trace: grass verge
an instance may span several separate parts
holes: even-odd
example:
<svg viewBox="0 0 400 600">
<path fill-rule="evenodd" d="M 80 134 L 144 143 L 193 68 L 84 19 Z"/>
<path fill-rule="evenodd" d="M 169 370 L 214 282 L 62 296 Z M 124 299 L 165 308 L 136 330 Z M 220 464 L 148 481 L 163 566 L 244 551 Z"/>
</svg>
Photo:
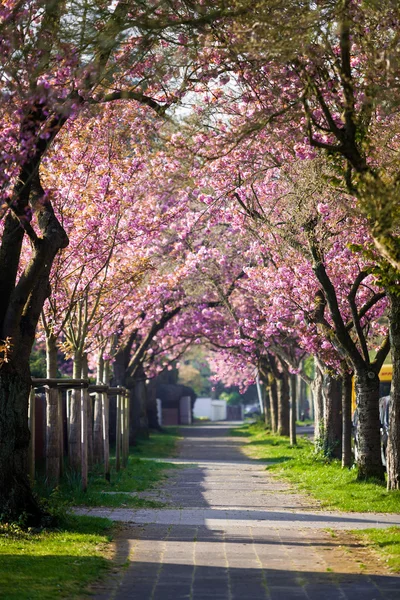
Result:
<svg viewBox="0 0 400 600">
<path fill-rule="evenodd" d="M 388 492 L 384 483 L 357 481 L 357 469 L 342 469 L 339 461 L 329 461 L 315 453 L 314 446 L 308 439 L 299 437 L 297 446 L 291 447 L 288 439 L 274 435 L 265 430 L 261 422 L 243 426 L 233 431 L 233 435 L 247 436 L 248 442 L 244 444 L 243 450 L 249 457 L 270 463 L 267 468 L 275 471 L 288 480 L 292 482 L 318 500 L 323 507 L 339 509 L 345 511 L 400 513 L 400 491 Z"/>
<path fill-rule="evenodd" d="M 60 506 L 60 505 L 117 507 L 132 508 L 154 508 L 164 506 L 156 500 L 142 498 L 134 494 L 150 490 L 158 482 L 168 476 L 168 471 L 180 467 L 168 462 L 162 463 L 150 459 L 153 458 L 162 458 L 175 455 L 178 436 L 176 428 L 168 428 L 166 433 L 152 433 L 149 440 L 139 440 L 137 446 L 131 447 L 130 452 L 128 466 L 118 472 L 115 469 L 115 456 L 111 456 L 110 462 L 111 470 L 110 482 L 105 481 L 101 466 L 93 468 L 89 476 L 87 492 L 82 492 L 80 475 L 67 471 L 62 481 L 56 490 L 50 491 L 39 479 L 37 485 L 37 492 L 41 496 L 49 499 L 51 505 Z"/>
<path fill-rule="evenodd" d="M 400 573 L 400 527 L 392 527 L 385 529 L 374 529 L 352 532 L 355 537 L 359 539 L 366 545 L 375 551 L 384 561 L 391 572 Z"/>
<path fill-rule="evenodd" d="M 107 573 L 111 565 L 111 560 L 104 557 L 106 547 L 110 540 L 112 525 L 110 520 L 91 517 L 82 517 L 70 516 L 58 530 L 35 532 L 23 531 L 13 525 L 0 525 L 0 597 L 4 600 L 53 600 L 57 598 L 72 598 L 80 596 L 89 583 Z"/>
<path fill-rule="evenodd" d="M 180 439 L 178 427 L 165 427 L 163 432 L 152 432 L 150 438 L 139 440 L 137 446 L 131 448 L 132 456 L 140 458 L 169 458 L 177 456 L 177 441 Z"/>
</svg>

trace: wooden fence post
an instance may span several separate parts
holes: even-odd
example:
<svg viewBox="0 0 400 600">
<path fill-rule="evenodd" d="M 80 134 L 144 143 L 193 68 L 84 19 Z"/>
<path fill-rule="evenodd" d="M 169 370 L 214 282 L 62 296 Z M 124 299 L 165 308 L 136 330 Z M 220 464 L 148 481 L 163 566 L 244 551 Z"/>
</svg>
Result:
<svg viewBox="0 0 400 600">
<path fill-rule="evenodd" d="M 127 435 L 126 439 L 127 455 L 127 464 L 129 459 L 130 438 L 129 440 L 130 432 L 130 394 L 129 390 L 126 390 L 126 427 Z"/>
<path fill-rule="evenodd" d="M 122 397 L 123 409 L 123 466 L 126 467 L 127 465 L 127 438 L 128 434 L 127 427 L 127 411 L 126 394 L 124 389 L 124 393 Z"/>
<path fill-rule="evenodd" d="M 66 389 L 66 409 L 67 429 L 67 440 L 69 440 L 70 428 L 70 410 L 71 406 L 70 404 L 71 398 L 71 394 L 72 390 L 68 389 L 67 391 Z"/>
<path fill-rule="evenodd" d="M 29 455 L 29 475 L 32 485 L 35 478 L 35 389 L 31 388 L 29 403 L 29 426 L 30 432 Z"/>
<path fill-rule="evenodd" d="M 110 457 L 109 448 L 109 398 L 107 393 L 101 394 L 102 400 L 102 427 L 103 441 L 104 461 L 104 465 L 105 479 L 110 482 L 110 462 L 109 455 Z"/>
<path fill-rule="evenodd" d="M 118 472 L 120 469 L 120 461 L 121 439 L 121 402 L 122 398 L 121 397 L 121 393 L 119 392 L 116 398 L 116 471 Z"/>
<path fill-rule="evenodd" d="M 63 399 L 62 390 L 58 388 L 58 409 L 59 431 L 59 453 L 60 465 L 59 463 L 60 471 L 60 477 L 64 476 L 64 430 L 63 407 Z"/>
<path fill-rule="evenodd" d="M 46 477 L 48 485 L 53 486 L 58 485 L 60 474 L 60 437 L 59 426 L 60 422 L 59 417 L 59 393 L 57 388 L 53 385 L 45 385 L 46 405 Z"/>
<path fill-rule="evenodd" d="M 103 429 L 103 421 L 104 421 L 102 412 L 103 408 L 103 392 L 96 392 L 94 395 L 93 406 L 94 404 L 93 413 L 93 462 L 96 464 L 101 464 L 104 458 Z"/>
<path fill-rule="evenodd" d="M 87 389 L 82 389 L 81 392 L 81 470 L 82 490 L 85 491 L 87 490 L 88 477 L 88 455 L 87 432 L 88 429 L 87 424 L 87 405 L 88 393 Z"/>
</svg>

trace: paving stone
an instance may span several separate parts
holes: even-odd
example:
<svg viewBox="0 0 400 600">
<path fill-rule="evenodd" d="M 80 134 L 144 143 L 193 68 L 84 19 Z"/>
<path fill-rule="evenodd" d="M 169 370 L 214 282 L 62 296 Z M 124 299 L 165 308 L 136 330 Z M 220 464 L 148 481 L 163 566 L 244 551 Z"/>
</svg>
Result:
<svg viewBox="0 0 400 600">
<path fill-rule="evenodd" d="M 304 590 L 300 588 L 284 587 L 278 587 L 274 588 L 268 588 L 268 598 L 271 600 L 312 600 L 306 594 Z M 319 596 L 319 600 L 325 600 L 323 593 Z M 340 600 L 337 596 L 335 600 Z"/>
<path fill-rule="evenodd" d="M 268 472 L 263 464 L 248 459 L 241 451 L 242 440 L 229 437 L 230 424 L 182 428 L 184 438 L 180 445 L 180 457 L 171 461 L 183 466 L 162 482 L 162 489 L 152 491 L 149 496 L 165 498 L 169 507 L 164 509 L 76 509 L 78 514 L 97 514 L 128 523 L 116 541 L 127 557 L 131 549 L 129 568 L 92 589 L 95 600 L 368 600 L 400 600 L 400 577 L 378 572 L 361 572 L 358 563 L 340 547 L 340 537 L 334 539 L 324 531 L 327 527 L 337 530 L 388 526 L 400 523 L 400 515 L 350 514 L 320 510 L 317 503 L 300 494 Z"/>
</svg>

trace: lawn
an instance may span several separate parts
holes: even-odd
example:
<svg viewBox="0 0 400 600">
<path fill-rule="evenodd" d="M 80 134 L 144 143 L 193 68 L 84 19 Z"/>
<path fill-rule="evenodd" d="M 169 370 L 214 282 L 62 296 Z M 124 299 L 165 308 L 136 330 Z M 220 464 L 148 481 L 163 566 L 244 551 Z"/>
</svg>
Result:
<svg viewBox="0 0 400 600">
<path fill-rule="evenodd" d="M 180 438 L 179 433 L 179 429 L 176 427 L 165 427 L 163 432 L 152 432 L 150 438 L 146 440 L 146 439 L 139 440 L 137 446 L 130 449 L 133 457 L 154 458 L 170 458 L 177 455 L 177 443 Z"/>
<path fill-rule="evenodd" d="M 89 583 L 106 574 L 113 563 L 106 555 L 107 547 L 111 538 L 112 524 L 110 520 L 91 517 L 78 517 L 70 516 L 58 530 L 35 532 L 23 531 L 14 526 L 0 525 L 0 597 L 4 600 L 52 600 L 58 598 L 71 598 L 80 596 Z"/>
<path fill-rule="evenodd" d="M 148 440 L 139 440 L 137 445 L 130 448 L 128 466 L 118 472 L 115 469 L 115 456 L 111 455 L 111 477 L 108 483 L 104 478 L 101 467 L 92 469 L 88 479 L 88 488 L 86 492 L 81 491 L 80 476 L 67 471 L 65 476 L 56 491 L 50 492 L 38 481 L 37 487 L 39 495 L 49 498 L 51 503 L 79 506 L 93 506 L 139 508 L 156 508 L 164 505 L 156 500 L 143 499 L 134 494 L 152 489 L 156 483 L 168 476 L 168 471 L 179 468 L 178 466 L 167 462 L 158 462 L 150 458 L 156 458 L 172 457 L 176 452 L 176 445 L 179 438 L 176 428 L 168 428 L 166 433 L 152 433 Z"/>
</svg>

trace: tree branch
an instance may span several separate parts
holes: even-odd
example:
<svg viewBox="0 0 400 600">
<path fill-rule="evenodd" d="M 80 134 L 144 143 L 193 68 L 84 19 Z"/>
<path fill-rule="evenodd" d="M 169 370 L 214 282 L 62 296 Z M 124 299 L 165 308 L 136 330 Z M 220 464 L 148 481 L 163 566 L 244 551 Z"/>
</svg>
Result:
<svg viewBox="0 0 400 600">
<path fill-rule="evenodd" d="M 390 350 L 390 338 L 388 334 L 382 343 L 379 349 L 376 354 L 374 361 L 371 363 L 374 368 L 375 372 L 379 374 L 379 372 Z"/>
<path fill-rule="evenodd" d="M 102 99 L 97 102 L 93 99 L 90 100 L 90 103 L 103 103 L 110 102 L 118 100 L 135 100 L 142 104 L 146 105 L 153 109 L 155 112 L 161 116 L 164 116 L 166 112 L 171 105 L 171 103 L 161 104 L 152 98 L 140 92 L 132 90 L 118 91 L 105 95 Z"/>
<path fill-rule="evenodd" d="M 350 291 L 348 295 L 348 300 L 351 308 L 352 318 L 357 335 L 360 344 L 364 359 L 367 364 L 370 362 L 368 349 L 365 337 L 363 330 L 361 326 L 359 315 L 356 304 L 355 299 L 358 290 L 362 281 L 369 275 L 365 271 L 361 271 L 357 276 Z M 348 331 L 347 326 L 346 329 Z"/>
</svg>

